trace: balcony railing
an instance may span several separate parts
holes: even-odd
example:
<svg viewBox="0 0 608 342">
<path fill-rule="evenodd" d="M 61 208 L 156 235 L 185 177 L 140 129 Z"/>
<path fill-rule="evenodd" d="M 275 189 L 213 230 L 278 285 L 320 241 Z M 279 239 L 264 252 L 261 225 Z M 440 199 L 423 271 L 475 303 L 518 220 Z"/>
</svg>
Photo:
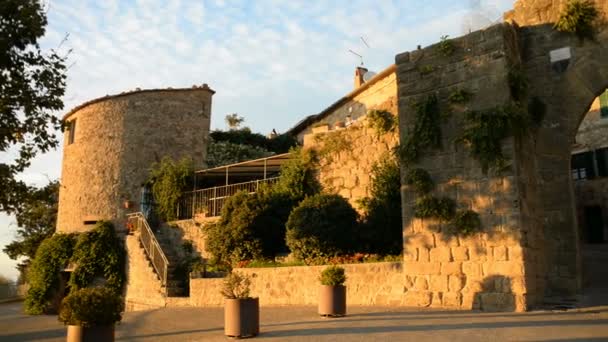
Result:
<svg viewBox="0 0 608 342">
<path fill-rule="evenodd" d="M 277 182 L 279 177 L 273 178 L 261 179 L 253 181 L 233 184 L 197 190 L 184 193 L 178 205 L 177 213 L 178 219 L 189 219 L 198 214 L 203 214 L 207 217 L 212 217 L 219 216 L 227 198 L 235 194 L 240 191 L 245 191 L 249 193 L 256 193 L 262 185 L 269 184 L 273 184 Z"/>
</svg>

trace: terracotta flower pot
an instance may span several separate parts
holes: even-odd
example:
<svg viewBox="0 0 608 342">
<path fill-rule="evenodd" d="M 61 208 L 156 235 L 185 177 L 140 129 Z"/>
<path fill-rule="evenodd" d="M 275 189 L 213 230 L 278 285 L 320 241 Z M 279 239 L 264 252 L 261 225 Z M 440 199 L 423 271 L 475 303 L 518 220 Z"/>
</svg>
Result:
<svg viewBox="0 0 608 342">
<path fill-rule="evenodd" d="M 110 326 L 106 326 L 84 327 L 76 325 L 68 325 L 67 332 L 67 342 L 114 342 L 114 325 Z"/>
<path fill-rule="evenodd" d="M 319 306 L 318 311 L 319 315 L 332 317 L 339 316 L 344 316 L 346 313 L 346 287 L 342 285 L 321 285 L 320 289 Z"/>
<path fill-rule="evenodd" d="M 259 298 L 248 298 L 246 299 L 225 299 L 225 335 L 231 337 L 251 337 L 259 335 Z"/>
</svg>

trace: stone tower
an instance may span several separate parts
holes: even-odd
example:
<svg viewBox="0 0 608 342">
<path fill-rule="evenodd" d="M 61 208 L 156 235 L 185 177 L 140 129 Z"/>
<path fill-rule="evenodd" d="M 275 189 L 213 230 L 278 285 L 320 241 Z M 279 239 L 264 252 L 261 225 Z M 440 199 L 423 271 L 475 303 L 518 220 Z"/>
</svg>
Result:
<svg viewBox="0 0 608 342">
<path fill-rule="evenodd" d="M 119 230 L 128 210 L 124 206 L 125 201 L 130 201 L 138 209 L 141 185 L 147 180 L 150 166 L 166 156 L 173 158 L 191 157 L 196 168 L 204 166 L 209 135 L 212 97 L 215 92 L 205 85 L 190 88 L 172 89 L 137 90 L 91 100 L 75 108 L 64 116 L 65 127 L 61 184 L 59 200 L 57 232 L 80 232 L 91 229 L 98 220 L 112 220 Z"/>
</svg>

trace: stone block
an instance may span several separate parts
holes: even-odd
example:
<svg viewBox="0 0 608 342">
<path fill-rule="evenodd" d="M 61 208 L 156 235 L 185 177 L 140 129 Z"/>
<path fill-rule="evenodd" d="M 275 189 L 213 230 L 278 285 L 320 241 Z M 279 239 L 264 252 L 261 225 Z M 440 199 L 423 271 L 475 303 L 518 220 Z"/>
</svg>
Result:
<svg viewBox="0 0 608 342">
<path fill-rule="evenodd" d="M 494 275 L 515 276 L 524 276 L 524 268 L 523 263 L 515 261 L 489 261 L 484 263 L 482 267 L 484 276 Z"/>
<path fill-rule="evenodd" d="M 492 248 L 493 250 L 493 260 L 498 261 L 507 261 L 508 259 L 507 252 L 507 248 L 504 246 L 497 246 Z"/>
<path fill-rule="evenodd" d="M 465 275 L 469 278 L 477 279 L 481 279 L 483 277 L 482 270 L 482 266 L 480 263 L 476 262 L 463 262 L 462 265 L 462 270 Z"/>
<path fill-rule="evenodd" d="M 448 247 L 436 247 L 438 248 L 434 248 L 430 249 L 430 260 L 433 262 L 448 262 L 452 261 L 451 252 L 450 248 Z"/>
<path fill-rule="evenodd" d="M 468 247 L 460 246 L 462 247 L 452 247 L 452 256 L 454 261 L 466 261 L 469 259 L 468 252 Z"/>
<path fill-rule="evenodd" d="M 461 275 L 462 273 L 462 262 L 444 262 L 446 263 L 441 263 L 441 274 L 444 275 Z"/>
<path fill-rule="evenodd" d="M 443 293 L 442 300 L 443 298 L 443 305 L 447 307 L 460 307 L 462 302 L 462 294 L 457 292 L 445 292 L 447 293 Z"/>
<path fill-rule="evenodd" d="M 441 264 L 437 262 L 409 262 L 405 261 L 404 264 L 404 270 L 405 274 L 412 275 L 435 275 L 440 273 Z"/>
<path fill-rule="evenodd" d="M 462 300 L 461 307 L 464 309 L 474 310 L 478 310 L 481 308 L 480 305 L 480 293 L 474 292 L 465 292 L 467 293 L 462 293 Z"/>
<path fill-rule="evenodd" d="M 523 248 L 520 246 L 512 246 L 508 248 L 508 256 L 510 260 L 519 261 L 523 260 L 524 255 L 523 257 L 524 252 Z"/>
<path fill-rule="evenodd" d="M 440 292 L 444 292 L 448 291 L 448 276 L 444 275 L 433 275 L 431 276 L 430 277 L 430 289 L 431 291 Z"/>
<path fill-rule="evenodd" d="M 416 277 L 414 285 L 414 290 L 419 291 L 425 291 L 429 289 L 429 286 L 428 281 L 425 277 L 421 276 L 417 276 L 419 277 Z"/>
<path fill-rule="evenodd" d="M 409 306 L 423 307 L 427 307 L 431 304 L 432 298 L 432 292 L 426 291 L 408 291 L 404 296 L 404 305 Z"/>
<path fill-rule="evenodd" d="M 488 259 L 487 256 L 487 249 L 486 247 L 481 245 L 482 244 L 476 244 L 474 245 L 469 245 L 469 251 L 468 249 L 470 260 L 473 261 L 485 261 Z"/>
<path fill-rule="evenodd" d="M 458 276 L 450 275 L 449 278 L 449 291 L 454 292 L 459 292 L 464 288 L 466 280 L 466 278 L 462 276 Z"/>
<path fill-rule="evenodd" d="M 404 261 L 413 262 L 417 261 L 418 259 L 418 253 L 416 248 L 410 247 L 409 248 L 405 248 L 403 253 L 404 255 Z"/>
<path fill-rule="evenodd" d="M 431 307 L 443 307 L 442 294 L 442 292 L 433 292 L 432 297 Z"/>
<path fill-rule="evenodd" d="M 423 247 L 421 247 L 417 249 L 418 251 L 418 258 L 417 260 L 421 262 L 429 262 L 430 260 L 430 255 L 429 248 Z"/>
<path fill-rule="evenodd" d="M 503 293 L 482 293 L 480 295 L 481 309 L 485 311 L 515 311 L 515 296 L 511 294 Z"/>
<path fill-rule="evenodd" d="M 407 234 L 404 238 L 404 243 L 406 248 L 411 247 L 417 248 L 420 247 L 430 248 L 434 247 L 434 239 L 432 234 L 428 233 L 415 233 L 413 234 Z"/>
</svg>

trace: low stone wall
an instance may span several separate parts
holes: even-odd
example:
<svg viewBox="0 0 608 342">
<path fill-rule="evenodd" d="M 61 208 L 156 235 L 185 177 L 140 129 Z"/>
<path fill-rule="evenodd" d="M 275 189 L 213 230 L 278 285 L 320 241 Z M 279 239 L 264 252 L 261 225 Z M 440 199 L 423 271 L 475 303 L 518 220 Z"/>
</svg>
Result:
<svg viewBox="0 0 608 342">
<path fill-rule="evenodd" d="M 218 218 L 207 218 L 202 220 L 195 219 L 175 221 L 170 223 L 172 227 L 178 230 L 179 240 L 183 241 L 187 240 L 192 242 L 195 250 L 202 257 L 206 259 L 211 257 L 210 253 L 206 249 L 206 235 L 203 230 L 204 225 L 216 222 Z"/>
<path fill-rule="evenodd" d="M 297 267 L 260 268 L 242 268 L 235 271 L 251 276 L 251 296 L 259 297 L 261 305 L 314 305 L 318 304 L 319 275 L 326 266 L 299 266 Z M 396 262 L 357 264 L 343 265 L 347 278 L 347 305 L 386 305 L 397 306 L 406 305 L 405 296 L 406 291 L 402 263 Z M 190 301 L 192 306 L 218 306 L 223 305 L 223 299 L 220 294 L 223 279 L 192 279 L 190 283 Z"/>
</svg>

